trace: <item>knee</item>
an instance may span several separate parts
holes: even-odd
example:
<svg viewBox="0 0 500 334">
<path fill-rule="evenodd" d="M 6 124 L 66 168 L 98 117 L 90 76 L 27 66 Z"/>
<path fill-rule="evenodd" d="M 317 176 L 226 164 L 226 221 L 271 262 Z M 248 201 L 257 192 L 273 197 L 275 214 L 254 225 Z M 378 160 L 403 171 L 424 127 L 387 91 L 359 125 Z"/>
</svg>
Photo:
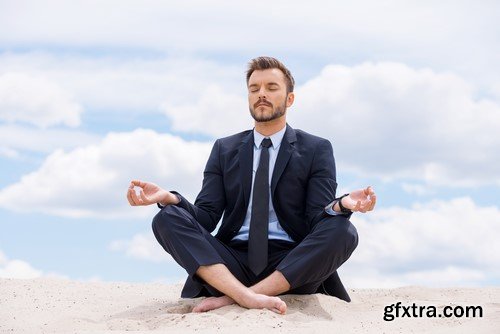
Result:
<svg viewBox="0 0 500 334">
<path fill-rule="evenodd" d="M 344 236 L 346 244 L 347 249 L 352 253 L 357 247 L 359 241 L 359 237 L 357 231 L 357 230 L 353 224 L 349 222 L 348 227 L 346 231 Z"/>
<path fill-rule="evenodd" d="M 152 221 L 152 228 L 155 233 L 159 231 L 163 232 L 168 229 L 169 230 L 176 226 L 177 222 L 181 220 L 182 213 L 180 212 L 181 208 L 179 208 L 174 205 L 168 205 L 160 210 L 155 216 Z"/>
<path fill-rule="evenodd" d="M 358 244 L 358 240 L 359 240 L 357 231 L 355 227 L 349 220 L 347 217 L 339 216 L 334 221 L 329 231 L 328 236 L 330 246 L 338 250 L 340 249 L 350 253 L 354 251 Z"/>
</svg>

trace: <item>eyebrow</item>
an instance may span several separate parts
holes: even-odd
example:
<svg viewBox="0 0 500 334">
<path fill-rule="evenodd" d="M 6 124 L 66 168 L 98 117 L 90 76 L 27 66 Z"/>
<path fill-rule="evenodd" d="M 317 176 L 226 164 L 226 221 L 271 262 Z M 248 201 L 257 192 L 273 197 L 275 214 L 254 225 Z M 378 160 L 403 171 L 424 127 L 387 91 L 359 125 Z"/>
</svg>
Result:
<svg viewBox="0 0 500 334">
<path fill-rule="evenodd" d="M 275 85 L 279 86 L 279 84 L 275 82 L 271 82 L 266 84 L 269 86 L 271 85 Z M 253 83 L 255 84 L 251 84 L 247 87 L 254 87 L 259 85 L 257 84 Z"/>
</svg>

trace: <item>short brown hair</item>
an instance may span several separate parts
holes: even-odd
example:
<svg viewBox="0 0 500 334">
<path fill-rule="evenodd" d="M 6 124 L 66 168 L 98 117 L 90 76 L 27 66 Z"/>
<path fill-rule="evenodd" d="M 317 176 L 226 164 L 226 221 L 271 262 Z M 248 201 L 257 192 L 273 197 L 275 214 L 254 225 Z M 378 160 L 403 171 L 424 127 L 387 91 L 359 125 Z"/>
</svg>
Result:
<svg viewBox="0 0 500 334">
<path fill-rule="evenodd" d="M 291 73 L 285 65 L 275 58 L 266 56 L 262 56 L 253 59 L 249 62 L 248 67 L 246 74 L 246 81 L 248 86 L 249 79 L 252 73 L 256 70 L 263 70 L 276 68 L 282 71 L 285 77 L 287 89 L 287 93 L 293 92 L 294 88 L 295 81 Z"/>
</svg>

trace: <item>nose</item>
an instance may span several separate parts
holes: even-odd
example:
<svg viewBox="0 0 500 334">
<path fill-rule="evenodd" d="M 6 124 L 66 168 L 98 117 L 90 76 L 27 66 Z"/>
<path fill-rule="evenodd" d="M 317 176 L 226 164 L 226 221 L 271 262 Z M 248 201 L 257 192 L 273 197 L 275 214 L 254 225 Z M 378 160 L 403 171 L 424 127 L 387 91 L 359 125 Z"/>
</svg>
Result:
<svg viewBox="0 0 500 334">
<path fill-rule="evenodd" d="M 258 94 L 260 99 L 261 98 L 266 98 L 266 91 L 264 86 L 263 84 L 260 88 Z"/>
</svg>

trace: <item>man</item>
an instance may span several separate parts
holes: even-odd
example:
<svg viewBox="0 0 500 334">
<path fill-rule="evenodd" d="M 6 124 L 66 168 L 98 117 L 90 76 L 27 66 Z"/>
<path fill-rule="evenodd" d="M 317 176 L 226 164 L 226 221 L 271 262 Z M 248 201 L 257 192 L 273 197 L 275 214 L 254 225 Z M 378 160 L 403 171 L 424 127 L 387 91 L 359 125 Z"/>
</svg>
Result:
<svg viewBox="0 0 500 334">
<path fill-rule="evenodd" d="M 248 98 L 250 112 L 255 121 L 255 128 L 216 141 L 206 165 L 202 189 L 193 205 L 177 192 L 167 191 L 152 183 L 135 180 L 131 182 L 127 195 L 130 205 L 147 205 L 157 203 L 161 210 L 153 220 L 153 231 L 159 243 L 190 274 L 180 296 L 190 298 L 211 295 L 194 308 L 193 312 L 202 312 L 218 308 L 235 302 L 246 308 L 266 308 L 283 315 L 286 311 L 287 305 L 277 296 L 286 293 L 307 294 L 319 292 L 336 296 L 347 301 L 351 301 L 335 270 L 351 256 L 358 243 L 357 231 L 348 219 L 353 211 L 367 212 L 374 208 L 376 197 L 372 187 L 355 191 L 335 200 L 336 174 L 332 147 L 329 141 L 292 128 L 286 122 L 286 111 L 294 102 L 294 80 L 289 70 L 280 61 L 270 57 L 259 57 L 250 61 L 247 76 Z M 216 227 L 223 213 L 224 217 L 215 237 L 210 234 Z M 138 197 L 134 189 L 135 185 L 141 188 Z"/>
</svg>

